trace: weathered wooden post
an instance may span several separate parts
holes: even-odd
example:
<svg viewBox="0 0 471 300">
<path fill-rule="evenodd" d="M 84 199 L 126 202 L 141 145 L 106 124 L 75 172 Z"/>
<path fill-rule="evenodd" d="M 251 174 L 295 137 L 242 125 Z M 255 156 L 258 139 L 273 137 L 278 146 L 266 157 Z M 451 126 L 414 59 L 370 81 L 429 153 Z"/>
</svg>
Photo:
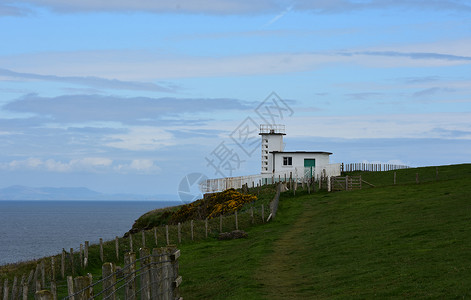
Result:
<svg viewBox="0 0 471 300">
<path fill-rule="evenodd" d="M 129 234 L 130 251 L 132 252 L 134 251 L 133 246 L 133 235 L 131 234 Z"/>
<path fill-rule="evenodd" d="M 14 300 L 18 299 L 17 298 L 18 292 L 18 280 L 17 276 L 14 276 L 14 278 L 13 282 L 11 295 L 12 295 L 11 299 Z"/>
<path fill-rule="evenodd" d="M 161 299 L 160 292 L 161 273 L 160 258 L 160 254 L 159 249 L 155 248 L 152 251 L 152 263 L 150 272 L 151 280 L 151 293 L 152 299 Z"/>
<path fill-rule="evenodd" d="M 158 244 L 157 229 L 157 227 L 154 227 L 153 229 L 154 235 L 154 239 L 156 247 Z"/>
<path fill-rule="evenodd" d="M 205 219 L 205 237 L 208 238 L 208 219 Z"/>
<path fill-rule="evenodd" d="M 142 248 L 145 248 L 146 247 L 146 243 L 145 230 L 143 230 L 141 231 L 142 241 Z"/>
<path fill-rule="evenodd" d="M 252 205 L 250 211 L 251 219 L 251 223 L 254 224 L 254 209 Z"/>
<path fill-rule="evenodd" d="M 394 172 L 394 185 L 396 185 L 396 172 Z"/>
<path fill-rule="evenodd" d="M 74 288 L 73 277 L 71 276 L 67 276 L 67 287 L 69 299 L 74 300 L 75 300 L 74 296 Z"/>
<path fill-rule="evenodd" d="M 40 266 L 41 265 L 37 264 L 35 269 L 34 276 L 34 282 L 35 292 L 39 291 L 43 288 L 41 288 L 41 283 L 39 278 Z"/>
<path fill-rule="evenodd" d="M 99 239 L 100 253 L 100 259 L 103 264 L 104 261 L 104 256 L 103 243 L 103 239 L 101 238 Z"/>
<path fill-rule="evenodd" d="M 70 260 L 71 270 L 73 277 L 75 274 L 74 261 L 74 257 L 73 248 L 70 248 Z"/>
<path fill-rule="evenodd" d="M 140 274 L 140 283 L 141 299 L 144 300 L 150 300 L 151 298 L 150 271 L 150 264 L 151 262 L 149 249 L 147 248 L 142 248 L 139 250 L 140 254 L 141 269 Z"/>
<path fill-rule="evenodd" d="M 53 296 L 51 292 L 47 290 L 40 290 L 42 291 L 37 291 L 35 294 L 35 300 L 53 300 Z"/>
<path fill-rule="evenodd" d="M 9 280 L 7 279 L 4 280 L 3 293 L 3 298 L 4 300 L 8 300 L 9 298 Z"/>
<path fill-rule="evenodd" d="M 81 269 L 82 268 L 84 267 L 83 262 L 83 244 L 80 244 L 79 257 Z"/>
<path fill-rule="evenodd" d="M 89 241 L 85 241 L 84 256 L 84 267 L 85 269 L 88 265 L 89 256 L 88 258 L 89 249 Z"/>
<path fill-rule="evenodd" d="M 74 291 L 76 295 L 75 298 L 77 300 L 87 300 L 91 298 L 92 293 L 90 293 L 90 289 L 89 287 L 92 283 L 89 276 L 79 276 L 74 279 Z"/>
<path fill-rule="evenodd" d="M 118 262 L 119 260 L 119 239 L 117 235 L 115 238 L 115 248 L 116 258 Z"/>
<path fill-rule="evenodd" d="M 25 282 L 23 285 L 22 290 L 22 300 L 28 300 L 29 285 Z"/>
<path fill-rule="evenodd" d="M 345 178 L 345 190 L 348 191 L 348 183 L 349 185 L 348 179 L 348 175 L 346 175 Z"/>
<path fill-rule="evenodd" d="M 129 252 L 125 254 L 125 256 L 124 261 L 126 269 L 125 270 L 126 281 L 125 282 L 125 299 L 136 299 L 136 281 L 135 277 L 136 265 L 135 260 L 136 262 L 136 256 L 134 252 Z"/>
<path fill-rule="evenodd" d="M 116 298 L 116 285 L 115 287 L 116 279 L 115 268 L 114 264 L 108 262 L 103 264 L 102 268 L 103 288 L 102 287 L 103 295 L 103 299 L 108 299 L 115 300 Z"/>
<path fill-rule="evenodd" d="M 166 242 L 168 246 L 170 244 L 169 237 L 169 227 L 167 224 L 165 228 L 166 232 Z"/>
<path fill-rule="evenodd" d="M 51 281 L 51 291 L 53 299 L 53 300 L 57 300 L 57 286 L 55 280 Z"/>
<path fill-rule="evenodd" d="M 61 272 L 62 278 L 65 278 L 65 253 L 66 255 L 65 249 L 63 249 L 61 255 Z"/>
</svg>

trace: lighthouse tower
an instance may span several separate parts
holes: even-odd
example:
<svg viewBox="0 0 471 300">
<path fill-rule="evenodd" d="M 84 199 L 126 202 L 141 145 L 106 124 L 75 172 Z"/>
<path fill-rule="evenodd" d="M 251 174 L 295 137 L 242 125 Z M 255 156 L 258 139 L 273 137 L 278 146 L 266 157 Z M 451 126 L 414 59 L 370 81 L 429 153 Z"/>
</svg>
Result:
<svg viewBox="0 0 471 300">
<path fill-rule="evenodd" d="M 283 152 L 284 148 L 283 137 L 285 134 L 285 125 L 272 124 L 274 125 L 261 124 L 260 127 L 260 134 L 262 138 L 261 147 L 261 174 L 271 174 L 273 171 L 273 154 L 270 152 Z"/>
</svg>

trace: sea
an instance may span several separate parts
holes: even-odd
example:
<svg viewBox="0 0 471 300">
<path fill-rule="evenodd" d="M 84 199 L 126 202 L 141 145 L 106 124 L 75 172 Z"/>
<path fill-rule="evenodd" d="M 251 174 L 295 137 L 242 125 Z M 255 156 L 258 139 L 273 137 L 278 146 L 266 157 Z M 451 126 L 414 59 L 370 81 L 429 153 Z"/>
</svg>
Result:
<svg viewBox="0 0 471 300">
<path fill-rule="evenodd" d="M 132 226 L 135 220 L 148 211 L 155 209 L 183 204 L 178 201 L 0 201 L 0 265 L 31 260 L 60 253 L 63 249 L 70 250 L 70 248 L 79 249 L 80 245 L 87 241 L 91 243 L 99 243 L 99 239 L 110 240 L 117 236 L 122 237 Z"/>
</svg>

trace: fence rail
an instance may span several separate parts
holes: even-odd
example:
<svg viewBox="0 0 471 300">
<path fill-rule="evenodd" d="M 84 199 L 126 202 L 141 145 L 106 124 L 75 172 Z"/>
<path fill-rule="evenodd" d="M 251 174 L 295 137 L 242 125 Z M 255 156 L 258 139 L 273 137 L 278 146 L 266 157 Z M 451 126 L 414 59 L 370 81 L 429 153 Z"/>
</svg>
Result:
<svg viewBox="0 0 471 300">
<path fill-rule="evenodd" d="M 342 166 L 342 170 L 343 172 L 364 171 L 370 171 L 374 172 L 381 171 L 388 171 L 411 168 L 409 166 L 392 164 L 384 164 L 378 163 L 380 164 L 370 163 L 343 163 Z"/>
<path fill-rule="evenodd" d="M 362 188 L 362 180 L 361 175 L 357 176 L 345 176 L 341 177 L 339 176 L 330 178 L 331 182 L 331 191 L 346 191 L 357 190 Z"/>
</svg>

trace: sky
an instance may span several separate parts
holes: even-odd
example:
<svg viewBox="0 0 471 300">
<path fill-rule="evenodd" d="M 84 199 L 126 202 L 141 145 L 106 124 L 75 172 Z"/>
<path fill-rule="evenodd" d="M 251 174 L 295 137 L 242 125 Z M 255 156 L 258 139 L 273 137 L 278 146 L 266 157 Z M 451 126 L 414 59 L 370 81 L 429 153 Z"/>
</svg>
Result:
<svg viewBox="0 0 471 300">
<path fill-rule="evenodd" d="M 471 1 L 440 0 L 328 0 L 258 0 L 108 0 L 1 0 L 0 12 L 0 188 L 16 185 L 36 187 L 86 187 L 103 193 L 164 194 L 177 195 L 181 182 L 196 175 L 210 178 L 260 174 L 259 124 L 285 124 L 285 150 L 330 151 L 332 163 L 373 162 L 419 166 L 470 163 L 471 154 Z"/>
</svg>

